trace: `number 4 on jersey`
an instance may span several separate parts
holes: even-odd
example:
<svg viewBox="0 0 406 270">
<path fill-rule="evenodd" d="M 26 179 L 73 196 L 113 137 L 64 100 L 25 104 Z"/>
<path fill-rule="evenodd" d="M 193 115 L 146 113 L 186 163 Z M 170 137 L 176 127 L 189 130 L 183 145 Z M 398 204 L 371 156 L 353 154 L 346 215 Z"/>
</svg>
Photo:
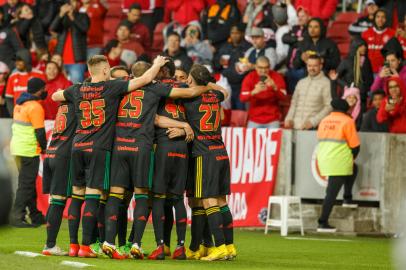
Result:
<svg viewBox="0 0 406 270">
<path fill-rule="evenodd" d="M 200 130 L 203 131 L 217 131 L 218 128 L 220 123 L 220 108 L 219 104 L 215 103 L 216 104 L 202 104 L 198 107 L 200 112 L 204 112 L 204 114 L 201 118 L 200 123 Z M 212 116 L 214 111 L 215 115 L 215 119 L 213 124 Z"/>
</svg>

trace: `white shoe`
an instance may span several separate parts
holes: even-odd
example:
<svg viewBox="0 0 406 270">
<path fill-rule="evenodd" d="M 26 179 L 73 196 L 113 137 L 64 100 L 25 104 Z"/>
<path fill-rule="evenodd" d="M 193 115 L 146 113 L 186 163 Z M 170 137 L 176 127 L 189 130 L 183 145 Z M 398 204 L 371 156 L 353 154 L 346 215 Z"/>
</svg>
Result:
<svg viewBox="0 0 406 270">
<path fill-rule="evenodd" d="M 347 208 L 354 208 L 352 209 L 358 208 L 358 204 L 356 204 L 351 201 L 344 201 L 342 205 L 342 207 Z"/>
<path fill-rule="evenodd" d="M 42 252 L 43 255 L 50 256 L 67 256 L 68 254 L 68 252 L 64 251 L 59 247 L 55 245 L 53 248 L 47 248 L 49 247 L 45 246 Z"/>
</svg>

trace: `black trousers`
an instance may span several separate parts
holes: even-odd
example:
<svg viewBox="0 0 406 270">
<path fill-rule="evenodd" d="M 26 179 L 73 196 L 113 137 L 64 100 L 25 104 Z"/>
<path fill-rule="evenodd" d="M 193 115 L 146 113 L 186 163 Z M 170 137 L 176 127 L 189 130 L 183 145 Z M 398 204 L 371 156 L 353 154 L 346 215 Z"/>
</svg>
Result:
<svg viewBox="0 0 406 270">
<path fill-rule="evenodd" d="M 16 196 L 13 209 L 13 220 L 20 221 L 24 220 L 26 213 L 26 207 L 28 207 L 30 212 L 30 216 L 40 213 L 37 207 L 36 198 L 37 200 L 36 185 L 36 180 L 38 173 L 39 168 L 40 160 L 39 156 L 35 157 L 25 157 L 17 156 L 16 161 L 19 173 L 18 180 L 18 187 L 16 192 Z"/>
<path fill-rule="evenodd" d="M 154 12 L 150 14 L 142 14 L 141 21 L 142 23 L 146 25 L 150 32 L 151 39 L 153 40 L 154 32 L 156 25 L 163 20 L 164 13 L 164 9 L 162 8 L 155 8 Z M 144 48 L 147 49 L 149 48 Z"/>
<path fill-rule="evenodd" d="M 327 224 L 330 215 L 334 205 L 336 198 L 342 187 L 344 184 L 344 197 L 343 195 L 345 201 L 352 201 L 352 190 L 356 177 L 358 173 L 358 168 L 356 164 L 354 164 L 354 171 L 353 175 L 345 176 L 329 176 L 328 184 L 326 192 L 326 196 L 323 202 L 322 211 L 319 221 L 318 219 L 319 224 Z"/>
</svg>

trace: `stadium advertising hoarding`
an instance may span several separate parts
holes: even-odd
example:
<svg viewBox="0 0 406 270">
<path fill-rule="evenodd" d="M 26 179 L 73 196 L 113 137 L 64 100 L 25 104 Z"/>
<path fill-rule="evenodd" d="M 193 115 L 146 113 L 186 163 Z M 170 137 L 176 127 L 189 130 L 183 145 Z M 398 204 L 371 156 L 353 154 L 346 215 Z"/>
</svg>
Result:
<svg viewBox="0 0 406 270">
<path fill-rule="evenodd" d="M 265 221 L 268 197 L 272 195 L 275 185 L 281 144 L 282 130 L 253 129 L 239 128 L 223 128 L 222 133 L 225 144 L 230 157 L 231 175 L 231 187 L 232 193 L 229 197 L 229 206 L 233 214 L 235 227 L 254 227 L 263 226 Z M 38 208 L 45 213 L 48 206 L 48 195 L 41 194 L 42 186 L 42 166 L 40 166 L 37 184 L 38 198 Z M 50 136 L 53 125 L 53 121 L 46 121 L 47 136 Z M 129 212 L 129 218 L 132 218 L 132 213 L 135 203 L 131 202 Z M 67 211 L 65 208 L 65 217 Z"/>
</svg>

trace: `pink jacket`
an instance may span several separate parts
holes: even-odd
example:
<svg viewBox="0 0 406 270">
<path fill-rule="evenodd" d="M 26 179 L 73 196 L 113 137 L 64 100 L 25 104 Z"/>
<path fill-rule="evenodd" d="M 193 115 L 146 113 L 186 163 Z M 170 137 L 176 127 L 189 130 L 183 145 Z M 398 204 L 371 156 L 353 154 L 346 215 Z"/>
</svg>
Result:
<svg viewBox="0 0 406 270">
<path fill-rule="evenodd" d="M 375 78 L 373 83 L 371 87 L 371 91 L 375 91 L 379 89 L 383 90 L 387 81 L 389 78 L 390 77 L 385 78 L 381 78 L 379 75 L 379 74 L 382 69 L 383 68 L 381 68 L 378 73 L 378 74 Z M 406 66 L 403 66 L 399 73 L 399 77 L 400 77 L 402 81 L 406 82 Z"/>
</svg>

